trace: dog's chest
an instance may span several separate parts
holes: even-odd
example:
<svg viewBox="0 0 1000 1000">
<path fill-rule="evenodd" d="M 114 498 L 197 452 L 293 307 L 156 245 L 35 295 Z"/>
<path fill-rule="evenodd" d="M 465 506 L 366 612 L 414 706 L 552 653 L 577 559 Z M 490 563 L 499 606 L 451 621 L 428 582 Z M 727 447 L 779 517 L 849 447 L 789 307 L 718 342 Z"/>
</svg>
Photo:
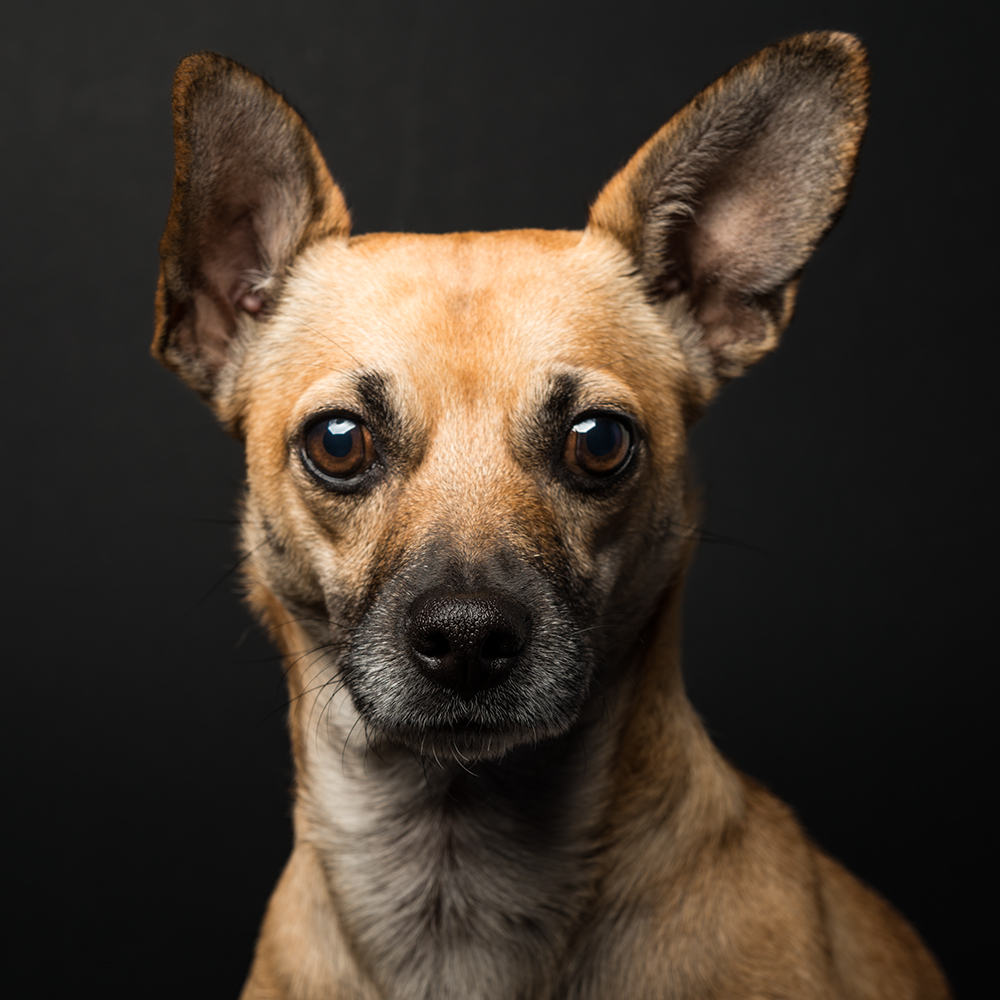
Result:
<svg viewBox="0 0 1000 1000">
<path fill-rule="evenodd" d="M 346 925 L 366 966 L 375 971 L 386 996 L 415 998 L 529 998 L 550 996 L 572 931 L 584 908 L 592 878 L 593 838 L 583 817 L 593 814 L 593 786 L 572 778 L 576 766 L 563 764 L 548 774 L 529 775 L 513 790 L 493 771 L 477 776 L 440 769 L 426 771 L 410 758 L 385 765 L 370 757 L 361 772 L 337 760 L 324 770 L 324 781 L 312 784 L 311 809 L 321 811 L 327 839 L 321 849 Z"/>
</svg>

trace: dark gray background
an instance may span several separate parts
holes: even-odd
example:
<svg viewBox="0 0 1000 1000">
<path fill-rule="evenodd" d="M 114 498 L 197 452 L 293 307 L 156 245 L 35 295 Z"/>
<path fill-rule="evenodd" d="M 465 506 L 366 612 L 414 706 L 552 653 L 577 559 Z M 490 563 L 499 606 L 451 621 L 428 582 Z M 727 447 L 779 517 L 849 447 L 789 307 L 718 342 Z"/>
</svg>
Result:
<svg viewBox="0 0 1000 1000">
<path fill-rule="evenodd" d="M 870 49 L 874 75 L 873 117 L 851 206 L 806 272 L 797 317 L 780 351 L 726 391 L 694 435 L 708 530 L 729 540 L 701 546 L 687 597 L 686 666 L 692 697 L 724 752 L 790 802 L 819 841 L 904 910 L 935 949 L 961 995 L 976 995 L 995 928 L 986 875 L 986 801 L 996 782 L 982 765 L 994 712 L 986 631 L 991 628 L 995 503 L 988 486 L 987 404 L 994 380 L 995 288 L 981 194 L 996 183 L 983 139 L 988 33 L 960 3 L 932 16 L 898 4 L 796 2 L 782 4 L 365 2 L 39 3 L 7 5 L 0 39 L 3 123 L 3 381 L 7 687 L 8 908 L 24 935 L 8 965 L 32 984 L 17 995 L 49 996 L 92 981 L 108 996 L 231 996 L 239 989 L 266 899 L 288 850 L 288 763 L 279 665 L 234 595 L 231 523 L 242 458 L 194 396 L 148 358 L 158 239 L 168 207 L 172 166 L 169 94 L 174 65 L 191 50 L 216 49 L 263 73 L 307 116 L 352 207 L 357 231 L 582 226 L 588 201 L 641 142 L 704 84 L 760 46 L 801 30 L 832 27 L 857 32 Z"/>
</svg>

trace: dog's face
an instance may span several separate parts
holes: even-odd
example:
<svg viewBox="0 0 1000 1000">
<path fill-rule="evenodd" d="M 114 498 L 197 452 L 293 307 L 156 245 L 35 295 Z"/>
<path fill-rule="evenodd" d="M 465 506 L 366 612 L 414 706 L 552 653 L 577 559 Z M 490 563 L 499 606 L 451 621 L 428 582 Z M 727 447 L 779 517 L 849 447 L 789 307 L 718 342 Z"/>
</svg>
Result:
<svg viewBox="0 0 1000 1000">
<path fill-rule="evenodd" d="M 609 670 L 627 650 L 665 583 L 682 534 L 685 407 L 695 393 L 678 340 L 663 325 L 617 244 L 601 234 L 513 232 L 439 237 L 381 236 L 324 243 L 303 254 L 266 329 L 245 351 L 232 391 L 246 401 L 242 419 L 248 458 L 247 546 L 254 576 L 302 620 L 316 643 L 346 643 L 339 665 L 359 712 L 376 730 L 417 748 L 477 754 L 564 732 L 575 720 L 599 666 Z"/>
<path fill-rule="evenodd" d="M 790 315 L 797 273 L 843 201 L 864 119 L 865 76 L 857 44 L 843 36 L 816 35 L 785 42 L 738 67 L 660 131 L 601 193 L 586 231 L 348 237 L 347 212 L 308 132 L 281 98 L 245 70 L 218 57 L 194 56 L 180 67 L 175 97 L 179 173 L 163 251 L 156 354 L 200 391 L 247 447 L 248 479 L 244 536 L 254 604 L 285 634 L 285 646 L 316 649 L 332 682 L 343 682 L 369 731 L 420 753 L 483 757 L 569 731 L 592 692 L 613 683 L 634 652 L 638 634 L 676 571 L 685 537 L 684 446 L 686 426 L 720 384 L 769 351 Z M 291 656 L 293 693 L 313 683 L 295 663 L 316 663 Z"/>
</svg>

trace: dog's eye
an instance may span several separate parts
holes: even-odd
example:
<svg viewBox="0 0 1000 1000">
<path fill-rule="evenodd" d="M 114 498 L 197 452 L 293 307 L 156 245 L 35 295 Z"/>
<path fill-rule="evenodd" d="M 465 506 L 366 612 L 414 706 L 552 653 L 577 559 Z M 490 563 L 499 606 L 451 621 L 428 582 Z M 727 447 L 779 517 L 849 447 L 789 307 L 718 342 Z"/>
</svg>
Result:
<svg viewBox="0 0 1000 1000">
<path fill-rule="evenodd" d="M 574 425 L 567 437 L 564 452 L 564 461 L 570 470 L 578 474 L 600 477 L 612 475 L 625 466 L 632 452 L 632 433 L 625 423 L 611 416 L 596 415 L 583 418 Z"/>
<path fill-rule="evenodd" d="M 375 452 L 370 431 L 361 423 L 344 415 L 320 420 L 305 432 L 304 453 L 308 463 L 321 477 L 339 480 L 353 479 L 365 472 L 375 461 Z"/>
</svg>

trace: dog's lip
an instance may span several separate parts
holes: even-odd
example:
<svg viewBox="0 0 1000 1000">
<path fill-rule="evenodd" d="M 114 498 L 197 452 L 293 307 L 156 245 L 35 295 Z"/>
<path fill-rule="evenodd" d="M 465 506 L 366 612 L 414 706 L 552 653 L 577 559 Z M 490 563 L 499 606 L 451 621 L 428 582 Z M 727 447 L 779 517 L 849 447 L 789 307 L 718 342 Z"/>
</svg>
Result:
<svg viewBox="0 0 1000 1000">
<path fill-rule="evenodd" d="M 430 722 L 426 724 L 406 723 L 383 727 L 388 734 L 404 734 L 410 736 L 432 735 L 441 736 L 487 736 L 506 735 L 517 731 L 521 728 L 515 724 L 488 724 L 471 716 L 462 717 Z"/>
<path fill-rule="evenodd" d="M 412 720 L 376 725 L 389 739 L 402 741 L 410 745 L 418 745 L 424 741 L 449 740 L 456 739 L 480 745 L 481 741 L 498 738 L 507 740 L 524 738 L 529 730 L 515 719 L 503 720 L 486 720 L 469 715 L 451 715 L 445 719 L 431 719 L 424 722 Z"/>
<path fill-rule="evenodd" d="M 515 725 L 493 729 L 472 724 L 465 726 L 459 725 L 416 727 L 396 726 L 382 730 L 384 738 L 390 743 L 409 750 L 423 757 L 440 761 L 449 759 L 476 760 L 498 759 L 526 745 L 534 745 L 557 733 L 540 733 Z"/>
</svg>

